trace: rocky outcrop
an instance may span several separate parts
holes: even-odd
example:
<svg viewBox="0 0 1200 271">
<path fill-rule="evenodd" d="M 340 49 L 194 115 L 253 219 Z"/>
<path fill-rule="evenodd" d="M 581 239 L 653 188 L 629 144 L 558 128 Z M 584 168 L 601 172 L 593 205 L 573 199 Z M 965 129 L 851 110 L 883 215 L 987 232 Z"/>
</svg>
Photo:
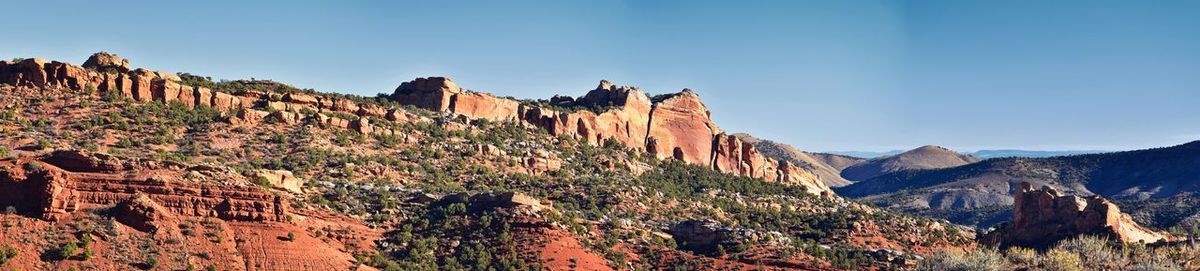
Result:
<svg viewBox="0 0 1200 271">
<path fill-rule="evenodd" d="M 1154 243 L 1160 241 L 1168 241 L 1173 238 L 1167 233 L 1150 230 L 1136 224 L 1129 215 L 1122 213 L 1116 205 L 1099 196 L 1080 197 L 1071 195 L 1064 195 L 1049 186 L 1036 189 L 1029 183 L 1021 183 L 1015 196 L 1012 221 L 999 226 L 997 230 L 987 233 L 980 238 L 982 242 L 998 245 L 1002 247 L 1016 246 L 1044 248 L 1052 245 L 1060 240 L 1079 235 L 1102 235 L 1126 242 Z"/>
<path fill-rule="evenodd" d="M 686 220 L 673 225 L 669 230 L 671 236 L 682 249 L 701 254 L 715 254 L 723 249 L 730 250 L 742 244 L 753 244 L 760 245 L 770 243 L 787 243 L 787 238 L 780 232 L 766 232 L 743 228 L 725 227 L 714 221 L 708 220 Z"/>
<path fill-rule="evenodd" d="M 569 136 L 594 145 L 601 145 L 610 140 L 631 149 L 650 153 L 661 159 L 675 159 L 693 164 L 709 166 L 720 171 L 738 175 L 805 186 L 813 194 L 832 193 L 828 186 L 820 182 L 816 176 L 787 162 L 769 158 L 759 153 L 755 147 L 734 137 L 724 135 L 712 121 L 708 109 L 694 92 L 686 89 L 679 93 L 657 97 L 654 101 L 644 92 L 634 87 L 616 86 L 604 80 L 593 90 L 578 98 L 556 96 L 549 101 L 523 102 L 463 90 L 446 77 L 418 78 L 401 84 L 390 97 L 397 102 L 433 111 L 450 113 L 480 119 L 499 121 L 511 120 L 530 126 L 541 128 L 555 136 Z M 535 160 L 530 160 L 528 164 L 542 164 Z"/>
<path fill-rule="evenodd" d="M 260 169 L 252 172 L 251 177 L 260 182 L 264 182 L 272 187 L 294 193 L 298 194 L 302 193 L 301 187 L 303 183 L 300 179 L 294 176 L 292 172 L 285 170 L 276 170 Z"/>
<path fill-rule="evenodd" d="M 0 162 L 0 194 L 0 205 L 13 206 L 22 212 L 48 220 L 57 220 L 77 210 L 111 207 L 144 196 L 155 203 L 151 205 L 139 203 L 126 208 L 134 227 L 146 226 L 144 220 L 163 216 L 147 213 L 147 208 L 177 216 L 208 217 L 242 221 L 285 221 L 289 214 L 286 199 L 269 191 L 250 185 L 243 179 L 239 182 L 236 175 L 198 169 L 190 170 L 180 165 L 138 160 L 124 161 L 115 158 L 80 152 L 55 152 L 42 157 L 9 159 Z M 181 179 L 189 171 L 196 171 L 195 175 L 206 176 L 232 183 L 226 184 Z"/>
<path fill-rule="evenodd" d="M 37 59 L 20 59 L 13 61 L 0 61 L 0 84 L 56 90 L 88 91 L 94 95 L 105 95 L 110 91 L 134 101 L 149 102 L 180 103 L 190 108 L 201 107 L 212 107 L 223 113 L 230 113 L 230 122 L 237 124 L 252 124 L 265 120 L 274 120 L 289 124 L 298 124 L 310 119 L 322 124 L 367 133 L 396 134 L 393 130 L 370 125 L 369 121 L 361 117 L 371 117 L 400 122 L 420 119 L 397 108 L 387 108 L 373 104 L 359 104 L 343 97 L 292 92 L 283 94 L 259 90 L 255 88 L 276 89 L 294 88 L 285 84 L 267 80 L 239 80 L 233 85 L 246 86 L 250 89 L 217 91 L 204 87 L 185 85 L 176 74 L 144 69 L 130 69 L 129 61 L 112 54 L 100 52 L 92 55 L 82 67 L 60 62 Z M 504 118 L 496 116 L 496 120 L 516 118 L 517 102 L 491 97 L 491 103 L 472 102 L 477 99 L 466 99 L 458 105 L 463 108 L 473 108 L 473 112 L 507 112 Z M 420 93 L 433 89 L 456 93 L 462 91 L 447 80 L 428 79 L 419 84 L 411 85 L 411 90 Z M 332 117 L 328 115 L 352 115 L 360 118 Z"/>
<path fill-rule="evenodd" d="M 83 63 L 82 67 L 96 70 L 113 69 L 114 71 L 122 73 L 130 71 L 130 65 L 129 61 L 120 57 L 115 54 L 104 52 L 99 52 L 91 56 Z"/>
<path fill-rule="evenodd" d="M 431 77 L 427 78 L 420 78 L 400 84 L 390 98 L 402 104 L 406 104 L 439 112 L 447 111 L 450 107 L 452 96 L 463 91 L 451 79 L 443 77 Z"/>
</svg>

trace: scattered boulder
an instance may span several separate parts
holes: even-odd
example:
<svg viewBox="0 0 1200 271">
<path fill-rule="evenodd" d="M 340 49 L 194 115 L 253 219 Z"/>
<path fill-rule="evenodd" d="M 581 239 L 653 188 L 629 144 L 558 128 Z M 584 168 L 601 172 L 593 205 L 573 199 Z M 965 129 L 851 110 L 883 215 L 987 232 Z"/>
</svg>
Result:
<svg viewBox="0 0 1200 271">
<path fill-rule="evenodd" d="M 300 179 L 294 176 L 292 172 L 285 170 L 274 170 L 260 169 L 253 172 L 251 178 L 264 182 L 275 188 L 299 194 L 303 192 L 301 187 L 303 183 Z"/>
<path fill-rule="evenodd" d="M 443 206 L 455 203 L 463 203 L 467 204 L 468 210 L 472 212 L 476 212 L 501 208 L 506 209 L 523 209 L 535 212 L 540 212 L 546 210 L 553 210 L 552 203 L 548 201 L 539 200 L 522 193 L 514 192 L 490 192 L 472 195 L 464 193 L 451 194 L 443 197 L 432 205 L 435 206 Z"/>
<path fill-rule="evenodd" d="M 773 246 L 789 244 L 791 240 L 782 233 L 773 231 L 760 231 L 752 229 L 722 226 L 715 221 L 704 219 L 697 220 L 693 219 L 680 222 L 670 228 L 669 233 L 680 246 L 680 248 L 700 254 L 712 255 L 718 253 L 722 247 L 728 251 L 746 244 Z"/>
</svg>

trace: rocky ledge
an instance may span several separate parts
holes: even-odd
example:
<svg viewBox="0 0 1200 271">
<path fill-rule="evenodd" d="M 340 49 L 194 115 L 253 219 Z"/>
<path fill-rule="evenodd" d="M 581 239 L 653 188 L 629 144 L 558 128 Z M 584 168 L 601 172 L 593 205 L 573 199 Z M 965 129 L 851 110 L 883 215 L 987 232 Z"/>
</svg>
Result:
<svg viewBox="0 0 1200 271">
<path fill-rule="evenodd" d="M 0 160 L 0 205 L 14 207 L 22 213 L 48 220 L 58 220 L 76 211 L 117 206 L 118 217 L 138 229 L 151 230 L 158 228 L 152 223 L 168 216 L 209 217 L 238 221 L 286 221 L 290 214 L 286 196 L 255 186 L 235 173 L 154 161 L 128 160 L 76 151 L 57 151 L 41 157 L 23 157 Z M 192 176 L 184 180 L 181 176 Z"/>
</svg>

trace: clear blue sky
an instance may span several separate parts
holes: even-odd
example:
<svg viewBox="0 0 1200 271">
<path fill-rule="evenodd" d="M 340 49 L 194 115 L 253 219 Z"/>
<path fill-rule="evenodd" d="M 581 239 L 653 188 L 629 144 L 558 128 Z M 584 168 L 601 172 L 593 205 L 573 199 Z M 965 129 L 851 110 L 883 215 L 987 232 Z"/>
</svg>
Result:
<svg viewBox="0 0 1200 271">
<path fill-rule="evenodd" d="M 171 71 L 182 71 L 228 79 L 250 78 L 273 79 L 308 88 L 368 95 L 390 91 L 401 82 L 423 76 L 450 76 L 465 88 L 524 98 L 544 98 L 556 94 L 582 95 L 603 78 L 656 93 L 674 92 L 686 87 L 700 92 L 721 128 L 785 142 L 806 150 L 886 150 L 936 144 L 964 151 L 991 148 L 1058 149 L 1124 149 L 1170 145 L 1200 139 L 1200 15 L 1200 1 L 950 1 L 552 1 L 515 3 L 508 1 L 426 1 L 411 4 L 398 1 L 263 1 L 75 2 L 22 1 L 4 4 L 6 24 L 0 44 L 0 58 L 37 57 L 81 63 L 91 52 L 106 50 L 130 58 L 135 66 Z"/>
</svg>

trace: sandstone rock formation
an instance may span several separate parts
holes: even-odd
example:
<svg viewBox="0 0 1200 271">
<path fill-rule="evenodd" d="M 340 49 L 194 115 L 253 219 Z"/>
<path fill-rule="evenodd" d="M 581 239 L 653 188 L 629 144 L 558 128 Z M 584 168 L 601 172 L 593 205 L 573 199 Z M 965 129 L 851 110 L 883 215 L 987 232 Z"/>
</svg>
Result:
<svg viewBox="0 0 1200 271">
<path fill-rule="evenodd" d="M 1000 225 L 997 230 L 986 234 L 980 238 L 982 242 L 1000 245 L 1001 247 L 1016 246 L 1043 248 L 1050 246 L 1060 240 L 1079 235 L 1102 235 L 1126 242 L 1154 243 L 1160 241 L 1168 241 L 1173 238 L 1167 233 L 1150 230 L 1136 224 L 1129 215 L 1122 213 L 1116 205 L 1098 196 L 1081 197 L 1061 194 L 1056 190 L 1048 186 L 1037 190 L 1029 183 L 1021 183 L 1015 198 L 1012 222 Z"/>
<path fill-rule="evenodd" d="M 418 107 L 441 112 L 449 109 L 451 100 L 454 95 L 463 91 L 450 79 L 443 77 L 430 77 L 428 78 L 419 78 L 409 82 L 402 83 L 395 91 L 391 97 L 399 103 L 413 105 Z"/>
<path fill-rule="evenodd" d="M 864 159 L 833 154 L 808 152 L 801 151 L 789 145 L 774 141 L 755 138 L 749 134 L 739 133 L 732 135 L 742 141 L 752 145 L 765 156 L 783 161 L 788 161 L 813 173 L 826 185 L 832 187 L 840 187 L 853 183 L 841 176 L 841 170 L 868 161 Z"/>
<path fill-rule="evenodd" d="M 712 121 L 707 109 L 696 94 L 688 90 L 653 101 L 642 91 L 632 87 L 618 87 L 606 81 L 579 99 L 557 97 L 554 105 L 527 103 L 464 90 L 447 77 L 430 77 L 402 83 L 390 97 L 397 102 L 439 112 L 448 112 L 472 118 L 515 122 L 544 129 L 554 135 L 570 136 L 596 146 L 611 140 L 637 151 L 645 151 L 662 158 L 674 158 L 688 163 L 707 166 L 732 174 L 806 186 L 813 194 L 832 193 L 816 176 L 787 162 L 764 157 L 751 146 L 730 141 Z M 287 124 L 297 124 L 310 119 L 319 124 L 371 134 L 395 135 L 396 131 L 371 124 L 367 116 L 395 121 L 413 121 L 419 117 L 369 104 L 361 105 L 344 98 L 289 93 L 281 97 L 258 91 L 239 91 L 235 94 L 182 84 L 178 76 L 168 73 L 139 69 L 121 72 L 128 62 L 114 55 L 98 52 L 86 68 L 38 59 L 0 62 L 0 83 L 18 86 L 57 87 L 79 91 L 96 90 L 100 93 L 112 91 L 124 97 L 141 102 L 178 102 L 190 107 L 211 107 L 223 112 L 230 112 L 230 122 L 240 125 L 251 125 L 259 121 L 277 121 Z M 543 157 L 525 161 L 543 170 L 554 170 L 558 166 L 555 159 Z M 243 81 L 241 85 L 272 84 L 266 81 Z M 338 116 L 344 114 L 358 117 L 349 119 Z"/>
<path fill-rule="evenodd" d="M 499 121 L 511 120 L 526 125 L 541 128 L 554 135 L 570 136 L 590 144 L 601 145 L 610 140 L 636 151 L 646 151 L 661 159 L 675 159 L 693 164 L 708 166 L 732 174 L 805 186 L 814 195 L 833 192 L 813 174 L 788 162 L 765 157 L 752 145 L 726 135 L 712 121 L 708 109 L 694 92 L 686 89 L 679 93 L 660 96 L 654 101 L 644 92 L 634 87 L 618 87 L 604 80 L 593 90 L 578 98 L 556 96 L 548 102 L 523 102 L 462 90 L 450 79 L 442 77 L 419 78 L 401 84 L 390 97 L 397 102 L 439 112 L 452 113 L 472 118 Z M 542 164 L 531 159 L 528 164 Z"/>
<path fill-rule="evenodd" d="M 688 88 L 681 92 L 668 97 L 655 103 L 652 109 L 647 140 L 647 150 L 660 158 L 673 158 L 695 164 L 703 164 L 710 161 L 713 148 L 712 139 L 719 131 L 711 121 L 710 113 L 697 95 Z"/>
</svg>

